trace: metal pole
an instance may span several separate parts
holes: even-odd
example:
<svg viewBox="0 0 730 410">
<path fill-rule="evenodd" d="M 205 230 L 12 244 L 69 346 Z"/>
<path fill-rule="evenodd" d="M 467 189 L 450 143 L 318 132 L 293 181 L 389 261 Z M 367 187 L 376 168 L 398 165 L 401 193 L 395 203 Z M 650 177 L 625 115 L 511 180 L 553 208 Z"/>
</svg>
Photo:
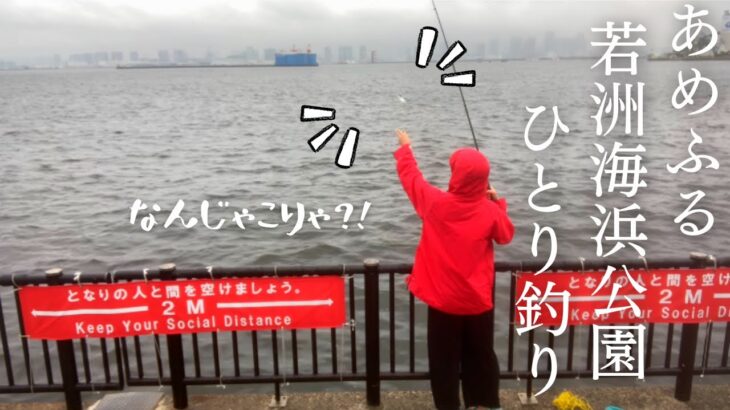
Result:
<svg viewBox="0 0 730 410">
<path fill-rule="evenodd" d="M 370 406 L 380 406 L 380 346 L 379 323 L 379 259 L 367 259 L 364 261 L 365 271 L 365 311 L 366 365 L 366 388 L 367 404 Z"/>
<path fill-rule="evenodd" d="M 174 408 L 177 409 L 184 409 L 188 407 L 187 387 L 185 383 L 185 370 L 181 335 L 167 335 L 167 342 L 169 366 L 171 377 L 171 384 Z"/>
<path fill-rule="evenodd" d="M 536 397 L 533 395 L 532 388 L 533 380 L 532 371 L 534 348 L 534 331 L 530 330 L 528 333 L 528 357 L 526 377 L 526 392 L 518 392 L 518 397 L 522 406 L 529 406 L 538 404 Z"/>
<path fill-rule="evenodd" d="M 689 401 L 691 394 L 694 367 L 696 348 L 698 337 L 699 324 L 695 323 L 691 324 L 683 324 L 681 334 L 679 358 L 679 363 L 680 373 L 676 376 L 675 391 L 675 399 L 682 401 Z"/>
<path fill-rule="evenodd" d="M 532 386 L 533 380 L 532 371 L 534 351 L 534 333 L 531 329 L 528 333 L 528 345 L 529 343 L 528 352 L 528 374 L 526 382 L 526 396 L 528 400 L 533 396 L 532 390 Z"/>
<path fill-rule="evenodd" d="M 170 376 L 170 381 L 173 399 L 173 404 L 175 409 L 186 409 L 188 406 L 187 387 L 185 383 L 185 370 L 183 349 L 182 342 L 182 336 L 178 334 L 166 335 Z M 167 263 L 159 266 L 160 277 L 164 280 L 175 280 L 176 265 L 173 263 Z"/>
<path fill-rule="evenodd" d="M 685 323 L 682 327 L 680 342 L 679 363 L 679 373 L 676 378 L 675 387 L 675 398 L 680 401 L 689 401 L 691 396 L 696 349 L 698 338 L 699 328 L 699 324 L 695 323 Z M 689 258 L 691 262 L 689 267 L 698 268 L 702 268 L 711 260 L 717 261 L 713 256 L 700 252 L 691 252 Z"/>
<path fill-rule="evenodd" d="M 78 383 L 78 377 L 73 343 L 72 340 L 58 340 L 57 347 L 59 357 L 59 361 L 61 370 L 62 382 L 67 410 L 83 410 L 81 395 L 77 387 Z"/>
</svg>

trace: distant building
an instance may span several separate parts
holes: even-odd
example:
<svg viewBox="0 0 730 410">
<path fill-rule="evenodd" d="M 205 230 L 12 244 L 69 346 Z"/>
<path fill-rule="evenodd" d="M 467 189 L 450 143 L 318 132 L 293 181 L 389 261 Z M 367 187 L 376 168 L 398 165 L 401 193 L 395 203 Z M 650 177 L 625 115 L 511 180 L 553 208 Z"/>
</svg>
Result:
<svg viewBox="0 0 730 410">
<path fill-rule="evenodd" d="M 176 63 L 187 63 L 188 59 L 188 57 L 185 51 L 180 49 L 175 49 L 173 52 L 173 62 Z"/>
<path fill-rule="evenodd" d="M 106 65 L 109 61 L 109 53 L 104 51 L 102 51 L 94 53 L 93 60 L 93 64 L 98 65 Z"/>
<path fill-rule="evenodd" d="M 523 53 L 525 58 L 532 59 L 536 58 L 537 56 L 537 41 L 535 37 L 528 37 L 525 42 L 524 47 L 524 51 Z"/>
<path fill-rule="evenodd" d="M 111 61 L 115 63 L 118 63 L 123 61 L 123 53 L 119 51 L 113 51 L 111 54 Z"/>
<path fill-rule="evenodd" d="M 253 47 L 248 46 L 244 52 L 244 57 L 247 62 L 255 62 L 259 61 L 259 54 L 258 50 Z"/>
<path fill-rule="evenodd" d="M 6 61 L 0 60 L 0 70 L 8 70 L 15 69 L 18 67 L 15 62 L 11 61 Z"/>
<path fill-rule="evenodd" d="M 415 52 L 413 47 L 406 47 L 402 49 L 402 54 L 406 62 L 415 62 Z"/>
<path fill-rule="evenodd" d="M 353 62 L 354 60 L 353 52 L 353 48 L 350 46 L 340 46 L 338 52 L 338 62 L 343 63 Z"/>
<path fill-rule="evenodd" d="M 551 57 L 557 57 L 557 45 L 555 33 L 553 31 L 549 31 L 545 33 L 544 42 L 544 47 L 545 55 Z"/>
<path fill-rule="evenodd" d="M 69 56 L 68 63 L 71 66 L 90 66 L 94 65 L 94 53 L 83 53 L 81 54 L 73 54 Z"/>
<path fill-rule="evenodd" d="M 273 48 L 268 48 L 264 49 L 264 60 L 267 61 L 274 61 L 275 59 L 276 50 Z"/>
<path fill-rule="evenodd" d="M 524 58 L 523 49 L 523 40 L 518 37 L 511 37 L 509 44 L 508 56 L 513 59 Z"/>
<path fill-rule="evenodd" d="M 501 57 L 500 46 L 500 42 L 499 38 L 495 37 L 489 40 L 489 56 L 493 58 L 499 58 Z"/>
<path fill-rule="evenodd" d="M 368 56 L 367 47 L 363 45 L 362 44 L 359 48 L 359 62 L 367 62 L 368 60 Z"/>
<path fill-rule="evenodd" d="M 170 55 L 168 50 L 159 50 L 158 53 L 158 61 L 161 63 L 169 63 L 170 61 Z"/>
<path fill-rule="evenodd" d="M 129 54 L 129 59 L 131 62 L 135 62 L 139 61 L 139 53 L 136 51 L 131 51 Z"/>
<path fill-rule="evenodd" d="M 469 53 L 467 54 L 471 54 L 471 58 L 480 60 L 485 58 L 486 54 L 486 44 L 482 42 L 483 43 L 478 43 L 473 53 Z"/>
<path fill-rule="evenodd" d="M 573 40 L 573 47 L 571 51 L 573 57 L 584 57 L 589 55 L 589 41 L 587 41 L 584 33 L 577 33 Z"/>
<path fill-rule="evenodd" d="M 546 55 L 550 57 L 558 57 L 562 58 L 567 57 L 583 57 L 590 54 L 589 45 L 589 41 L 587 41 L 584 33 L 578 33 L 572 37 L 551 37 L 550 42 L 546 44 Z M 547 44 L 551 44 L 548 48 Z M 546 43 L 548 39 L 546 38 Z"/>
<path fill-rule="evenodd" d="M 333 61 L 332 62 L 333 57 L 332 54 L 332 50 L 330 46 L 326 46 L 324 50 L 324 54 L 323 63 L 327 64 L 331 64 Z"/>
</svg>

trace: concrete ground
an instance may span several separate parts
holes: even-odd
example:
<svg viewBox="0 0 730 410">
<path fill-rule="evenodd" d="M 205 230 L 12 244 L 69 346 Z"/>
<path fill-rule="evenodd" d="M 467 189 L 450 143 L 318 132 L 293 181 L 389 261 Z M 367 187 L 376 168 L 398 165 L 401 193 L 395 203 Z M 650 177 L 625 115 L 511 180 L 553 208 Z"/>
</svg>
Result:
<svg viewBox="0 0 730 410">
<path fill-rule="evenodd" d="M 586 400 L 594 410 L 602 410 L 610 404 L 627 410 L 642 409 L 677 410 L 696 409 L 716 410 L 730 409 L 730 385 L 714 385 L 705 384 L 693 386 L 692 401 L 685 403 L 673 399 L 673 386 L 609 387 L 577 388 L 571 390 Z M 347 410 L 418 410 L 433 409 L 430 391 L 382 391 L 380 407 L 367 407 L 364 392 L 337 392 L 295 393 L 289 396 L 285 410 L 324 410 L 328 409 Z M 272 396 L 267 394 L 218 394 L 216 395 L 194 395 L 190 397 L 189 410 L 220 410 L 267 409 Z M 561 392 L 555 389 L 538 398 L 539 402 L 536 406 L 522 407 L 517 396 L 518 390 L 503 389 L 500 393 L 503 409 L 526 409 L 533 410 L 554 409 L 550 401 Z M 0 410 L 64 410 L 64 403 L 0 403 Z M 171 397 L 167 394 L 156 410 L 173 410 Z"/>
</svg>

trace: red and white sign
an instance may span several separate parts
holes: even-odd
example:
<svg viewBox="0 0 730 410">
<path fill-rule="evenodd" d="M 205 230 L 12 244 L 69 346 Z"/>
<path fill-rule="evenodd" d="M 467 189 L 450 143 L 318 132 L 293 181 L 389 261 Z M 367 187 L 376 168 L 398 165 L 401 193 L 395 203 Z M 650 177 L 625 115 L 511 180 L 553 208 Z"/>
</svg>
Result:
<svg viewBox="0 0 730 410">
<path fill-rule="evenodd" d="M 685 269 L 629 270 L 631 277 L 646 290 L 639 293 L 630 282 L 624 270 L 620 267 L 610 275 L 608 282 L 595 292 L 606 272 L 568 272 L 535 274 L 531 273 L 519 273 L 516 286 L 515 305 L 515 318 L 518 323 L 521 316 L 540 314 L 534 323 L 545 325 L 560 325 L 563 315 L 563 296 L 558 294 L 564 291 L 569 292 L 567 325 L 637 323 L 697 323 L 730 321 L 730 268 L 706 269 Z M 600 315 L 596 314 L 596 310 L 609 308 L 609 303 L 612 309 L 628 307 L 622 310 Z M 636 317 L 627 299 L 631 300 L 641 311 Z M 614 282 L 619 285 L 617 294 L 611 303 L 611 295 Z M 546 298 L 549 282 L 555 283 Z M 527 309 L 529 304 L 533 305 L 531 313 Z M 530 285 L 525 293 L 528 281 Z"/>
<path fill-rule="evenodd" d="M 344 279 L 340 277 L 325 276 L 321 277 L 297 277 L 135 282 L 130 283 L 24 287 L 19 290 L 23 319 L 27 335 L 32 338 L 57 340 L 93 337 L 105 338 L 155 334 L 178 334 L 221 331 L 311 328 L 330 328 L 340 326 L 345 322 Z"/>
</svg>

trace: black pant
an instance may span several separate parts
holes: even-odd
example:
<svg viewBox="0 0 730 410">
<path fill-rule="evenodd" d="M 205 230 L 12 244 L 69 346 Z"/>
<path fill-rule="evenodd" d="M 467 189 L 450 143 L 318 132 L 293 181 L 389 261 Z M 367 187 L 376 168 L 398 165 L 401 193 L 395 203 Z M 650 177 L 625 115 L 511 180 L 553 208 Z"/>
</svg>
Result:
<svg viewBox="0 0 730 410">
<path fill-rule="evenodd" d="M 494 309 L 475 315 L 453 315 L 428 307 L 428 347 L 430 380 L 435 407 L 440 410 L 460 409 L 459 386 L 459 375 L 462 381 L 462 391 L 465 407 L 475 406 L 500 407 L 498 392 L 499 388 L 499 364 L 493 348 Z"/>
</svg>

